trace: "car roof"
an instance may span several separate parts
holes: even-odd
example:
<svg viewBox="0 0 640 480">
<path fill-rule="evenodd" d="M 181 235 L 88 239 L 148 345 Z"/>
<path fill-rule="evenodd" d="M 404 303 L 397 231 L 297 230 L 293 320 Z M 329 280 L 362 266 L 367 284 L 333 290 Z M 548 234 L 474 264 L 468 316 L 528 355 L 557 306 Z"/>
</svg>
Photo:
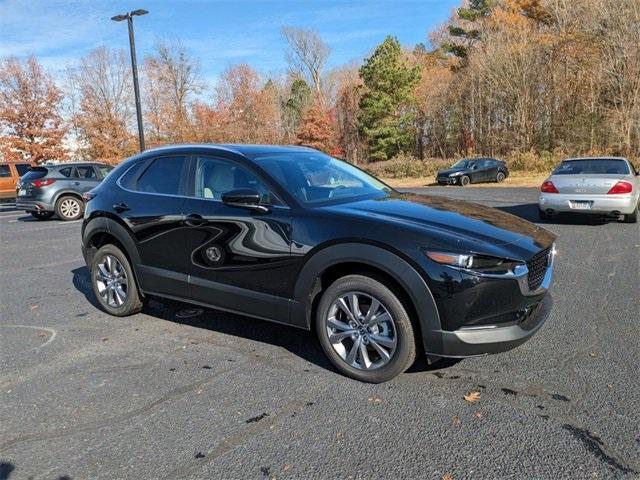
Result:
<svg viewBox="0 0 640 480">
<path fill-rule="evenodd" d="M 67 162 L 63 163 L 51 164 L 47 164 L 39 165 L 48 168 L 62 168 L 72 166 L 97 166 L 108 165 L 108 164 L 100 162 Z"/>
<path fill-rule="evenodd" d="M 627 161 L 629 160 L 624 157 L 614 156 L 594 156 L 590 157 L 582 157 L 568 158 L 561 161 L 579 161 L 586 160 L 584 161 L 591 160 L 620 160 Z"/>
<path fill-rule="evenodd" d="M 316 150 L 310 147 L 290 145 L 272 145 L 250 144 L 212 144 L 204 143 L 202 144 L 180 144 L 163 146 L 147 150 L 143 153 L 155 152 L 153 153 L 168 153 L 175 151 L 192 148 L 218 150 L 224 150 L 246 156 L 250 156 L 260 154 L 294 152 L 315 152 Z"/>
</svg>

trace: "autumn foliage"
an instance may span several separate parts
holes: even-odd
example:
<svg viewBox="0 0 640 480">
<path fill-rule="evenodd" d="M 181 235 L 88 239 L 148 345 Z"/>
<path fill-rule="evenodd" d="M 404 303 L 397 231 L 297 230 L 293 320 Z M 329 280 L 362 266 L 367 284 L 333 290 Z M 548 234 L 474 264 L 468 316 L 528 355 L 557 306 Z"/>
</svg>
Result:
<svg viewBox="0 0 640 480">
<path fill-rule="evenodd" d="M 38 164 L 49 160 L 66 158 L 66 153 L 62 141 L 66 132 L 60 112 L 62 93 L 38 62 L 35 57 L 29 57 L 24 63 L 15 58 L 7 58 L 0 67 L 0 153 L 6 160 L 19 160 Z"/>
<path fill-rule="evenodd" d="M 463 0 L 447 22 L 429 33 L 429 42 L 405 46 L 389 35 L 363 61 L 328 70 L 331 49 L 318 32 L 287 26 L 281 30 L 285 46 L 283 54 L 289 68 L 285 74 L 268 76 L 247 64 L 230 65 L 212 86 L 203 81 L 200 63 L 182 44 L 160 41 L 140 63 L 145 130 L 148 146 L 179 142 L 268 143 L 305 144 L 339 156 L 357 164 L 391 160 L 388 167 L 413 172 L 423 164 L 418 159 L 449 158 L 473 153 L 509 157 L 514 168 L 542 170 L 561 155 L 618 154 L 636 158 L 640 153 L 640 7 L 637 0 L 583 0 L 574 2 L 545 0 Z M 137 151 L 136 129 L 128 53 L 101 47 L 82 58 L 58 86 L 33 57 L 25 61 L 6 59 L 0 69 L 0 152 L 4 157 L 41 161 L 66 158 L 67 149 L 72 157 L 117 162 Z"/>
</svg>

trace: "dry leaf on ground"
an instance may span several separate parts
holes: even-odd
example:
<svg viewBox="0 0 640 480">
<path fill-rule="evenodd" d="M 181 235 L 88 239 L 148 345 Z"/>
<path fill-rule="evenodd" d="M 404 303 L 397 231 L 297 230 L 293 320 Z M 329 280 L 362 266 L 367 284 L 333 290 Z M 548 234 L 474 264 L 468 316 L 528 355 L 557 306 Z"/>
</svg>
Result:
<svg viewBox="0 0 640 480">
<path fill-rule="evenodd" d="M 378 395 L 377 394 L 370 397 L 369 396 L 368 401 L 373 404 L 379 404 L 382 402 L 382 398 Z"/>
<path fill-rule="evenodd" d="M 469 403 L 474 403 L 478 401 L 479 401 L 481 393 L 478 391 L 470 391 L 465 395 L 463 396 L 464 400 L 468 402 Z"/>
</svg>

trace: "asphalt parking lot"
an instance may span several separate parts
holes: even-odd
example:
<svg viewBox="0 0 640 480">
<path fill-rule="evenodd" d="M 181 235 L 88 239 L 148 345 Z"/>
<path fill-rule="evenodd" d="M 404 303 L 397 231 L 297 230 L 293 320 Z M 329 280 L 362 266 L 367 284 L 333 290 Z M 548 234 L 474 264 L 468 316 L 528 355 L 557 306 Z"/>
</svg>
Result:
<svg viewBox="0 0 640 480">
<path fill-rule="evenodd" d="M 0 479 L 340 478 L 504 479 L 639 478 L 640 465 L 640 225 L 570 219 L 548 222 L 544 226 L 557 234 L 559 253 L 552 292 L 555 303 L 551 318 L 532 340 L 510 353 L 429 365 L 420 360 L 409 372 L 383 385 L 364 384 L 343 377 L 332 369 L 311 333 L 216 311 L 190 311 L 188 305 L 152 300 L 141 314 L 127 318 L 113 318 L 97 309 L 79 247 L 80 222 L 38 221 L 4 204 L 0 210 L 0 357 Z M 536 189 L 448 188 L 418 190 L 478 201 L 536 221 Z M 462 398 L 472 390 L 481 394 L 474 404 Z"/>
</svg>

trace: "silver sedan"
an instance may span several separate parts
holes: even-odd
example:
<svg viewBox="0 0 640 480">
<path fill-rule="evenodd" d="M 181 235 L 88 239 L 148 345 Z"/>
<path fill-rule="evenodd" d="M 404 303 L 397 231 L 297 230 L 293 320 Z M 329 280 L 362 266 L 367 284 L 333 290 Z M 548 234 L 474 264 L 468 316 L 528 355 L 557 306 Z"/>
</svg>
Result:
<svg viewBox="0 0 640 480">
<path fill-rule="evenodd" d="M 626 223 L 637 223 L 640 195 L 640 175 L 626 158 L 612 157 L 597 158 L 575 158 L 564 160 L 542 184 L 539 199 L 539 217 L 544 220 L 558 213 L 584 213 L 617 217 L 623 216 Z"/>
</svg>

